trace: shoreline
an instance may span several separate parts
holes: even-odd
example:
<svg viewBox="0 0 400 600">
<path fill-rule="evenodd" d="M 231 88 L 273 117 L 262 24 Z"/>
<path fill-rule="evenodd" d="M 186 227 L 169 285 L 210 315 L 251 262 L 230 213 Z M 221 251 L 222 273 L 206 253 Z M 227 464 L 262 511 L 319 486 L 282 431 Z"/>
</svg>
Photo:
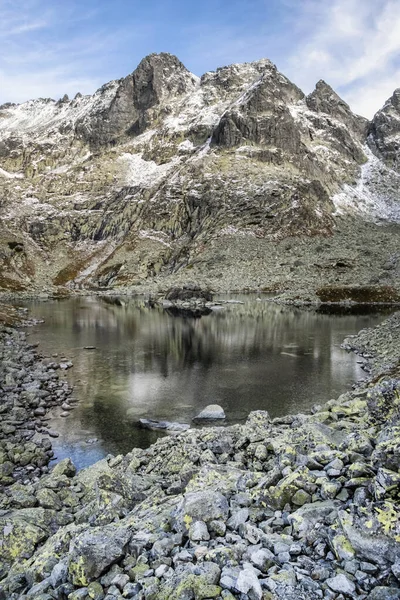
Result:
<svg viewBox="0 0 400 600">
<path fill-rule="evenodd" d="M 297 290 L 282 292 L 255 289 L 232 289 L 212 291 L 215 296 L 234 295 L 258 295 L 261 299 L 265 298 L 269 302 L 285 305 L 315 309 L 327 307 L 342 307 L 347 308 L 368 306 L 400 308 L 400 299 L 381 300 L 363 300 L 349 298 L 338 300 L 322 300 L 314 295 L 314 291 L 310 292 L 315 297 L 310 299 L 310 293 Z M 131 298 L 142 297 L 154 299 L 159 302 L 164 298 L 166 290 L 156 289 L 150 287 L 145 290 L 141 289 L 87 290 L 68 290 L 68 293 L 58 294 L 57 291 L 47 292 L 28 293 L 24 292 L 10 293 L 0 289 L 0 302 L 14 302 L 20 300 L 36 300 L 40 301 L 57 300 L 62 300 L 70 298 L 107 296 L 108 297 L 126 297 Z"/>
<path fill-rule="evenodd" d="M 369 598 L 377 600 L 400 597 L 400 508 L 396 494 L 400 481 L 400 376 L 399 370 L 400 338 L 389 334 L 400 329 L 400 313 L 396 313 L 372 330 L 367 330 L 343 341 L 344 347 L 364 355 L 369 362 L 369 380 L 379 378 L 311 410 L 311 414 L 289 415 L 271 420 L 265 410 L 252 412 L 244 425 L 190 430 L 172 438 L 162 438 L 147 450 L 136 449 L 124 456 L 109 457 L 78 473 L 68 458 L 23 486 L 17 483 L 0 510 L 0 598 L 80 599 L 137 597 L 146 600 L 169 598 L 266 599 Z M 18 330 L 13 330 L 20 340 L 24 338 Z M 35 348 L 28 348 L 31 358 Z"/>
<path fill-rule="evenodd" d="M 29 343 L 27 332 L 0 323 L 0 369 L 1 401 L 0 446 L 1 450 L 0 471 L 0 492 L 4 492 L 7 486 L 18 482 L 24 485 L 31 481 L 35 481 L 50 470 L 48 466 L 54 454 L 52 450 L 51 438 L 58 437 L 57 433 L 47 427 L 47 412 L 55 407 L 68 403 L 72 390 L 68 383 L 60 377 L 59 370 L 63 368 L 64 363 L 58 363 L 54 360 L 43 359 L 35 350 L 38 345 Z M 18 319 L 18 314 L 14 312 L 13 317 Z"/>
</svg>

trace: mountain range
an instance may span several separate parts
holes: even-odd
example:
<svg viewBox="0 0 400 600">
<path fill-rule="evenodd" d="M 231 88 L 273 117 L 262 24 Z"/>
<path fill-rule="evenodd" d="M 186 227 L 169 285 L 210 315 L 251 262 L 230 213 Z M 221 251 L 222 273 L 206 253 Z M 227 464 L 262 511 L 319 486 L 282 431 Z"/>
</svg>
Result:
<svg viewBox="0 0 400 600">
<path fill-rule="evenodd" d="M 220 291 L 237 290 L 279 291 L 286 298 L 314 299 L 328 289 L 358 286 L 389 291 L 392 300 L 400 291 L 400 88 L 370 121 L 355 114 L 325 81 L 319 81 L 311 94 L 306 95 L 267 59 L 220 68 L 197 78 L 173 54 L 149 54 L 128 77 L 105 84 L 94 95 L 31 100 L 19 105 L 0 105 L 0 289 L 7 292 L 68 294 L 77 290 L 162 290 L 173 284 L 195 281 Z"/>
</svg>

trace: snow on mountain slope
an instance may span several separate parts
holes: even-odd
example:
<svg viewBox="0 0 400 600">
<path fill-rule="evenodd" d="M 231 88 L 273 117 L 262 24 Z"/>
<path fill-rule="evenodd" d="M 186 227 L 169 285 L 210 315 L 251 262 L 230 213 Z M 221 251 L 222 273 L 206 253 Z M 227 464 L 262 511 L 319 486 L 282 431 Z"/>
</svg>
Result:
<svg viewBox="0 0 400 600">
<path fill-rule="evenodd" d="M 0 109 L 0 135 L 4 137 L 11 135 L 25 135 L 35 137 L 38 142 L 41 136 L 48 138 L 58 133 L 72 131 L 77 120 L 94 113 L 100 112 L 109 107 L 115 97 L 119 85 L 119 81 L 112 81 L 101 88 L 93 95 L 78 95 L 72 100 L 59 100 L 45 99 L 31 100 L 19 105 Z"/>
<path fill-rule="evenodd" d="M 148 55 L 131 75 L 103 86 L 92 96 L 77 95 L 73 100 L 32 100 L 20 105 L 0 107 L 0 204 L 2 212 L 0 258 L 4 273 L 11 277 L 22 254 L 16 256 L 13 241 L 23 244 L 26 260 L 17 270 L 38 285 L 97 286 L 107 287 L 146 281 L 159 275 L 176 273 L 198 264 L 207 264 L 206 272 L 213 273 L 214 257 L 204 258 L 223 238 L 225 247 L 219 251 L 224 265 L 246 263 L 246 248 L 241 244 L 276 244 L 290 236 L 311 237 L 336 235 L 336 219 L 345 216 L 382 223 L 399 223 L 398 198 L 398 176 L 383 154 L 389 143 L 392 161 L 395 151 L 399 111 L 396 94 L 373 124 L 353 114 L 347 104 L 322 80 L 308 97 L 275 68 L 268 59 L 224 67 L 196 78 L 174 55 Z M 43 256 L 37 253 L 37 244 L 43 251 Z"/>
<path fill-rule="evenodd" d="M 346 184 L 340 192 L 334 195 L 332 199 L 338 214 L 357 214 L 364 218 L 378 222 L 387 222 L 400 223 L 400 174 L 388 167 L 372 153 L 367 145 L 364 150 L 369 160 L 361 168 L 361 176 L 355 186 Z"/>
</svg>

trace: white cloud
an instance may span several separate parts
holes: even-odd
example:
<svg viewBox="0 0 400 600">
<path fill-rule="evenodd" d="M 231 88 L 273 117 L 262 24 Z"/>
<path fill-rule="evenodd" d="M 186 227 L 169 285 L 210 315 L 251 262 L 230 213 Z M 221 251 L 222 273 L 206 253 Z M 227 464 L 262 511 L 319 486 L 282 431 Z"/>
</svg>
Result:
<svg viewBox="0 0 400 600">
<path fill-rule="evenodd" d="M 306 91 L 310 91 L 317 80 L 322 78 L 335 88 L 356 112 L 371 117 L 400 84 L 399 73 L 400 39 L 400 0 L 333 0 L 329 3 L 323 3 L 318 0 L 305 0 L 299 17 L 297 47 L 290 50 L 288 57 L 283 66 L 287 75 L 292 78 Z"/>
<path fill-rule="evenodd" d="M 73 96 L 79 91 L 83 93 L 92 93 L 104 82 L 99 74 L 100 57 L 111 44 L 112 34 L 94 29 L 88 32 L 79 29 L 79 25 L 93 17 L 93 11 L 76 10 L 72 3 L 63 6 L 58 3 L 50 4 L 50 8 L 43 8 L 44 4 L 39 0 L 22 0 L 18 4 L 0 0 L 0 46 L 4 49 L 0 56 L 0 104 L 8 101 L 19 102 L 38 97 L 52 97 L 57 99 L 67 93 Z"/>
<path fill-rule="evenodd" d="M 48 96 L 58 98 L 67 92 L 71 97 L 78 91 L 89 94 L 108 80 L 126 75 L 146 53 L 161 50 L 176 52 L 189 68 L 200 75 L 205 71 L 234 62 L 244 62 L 266 57 L 276 62 L 281 70 L 308 94 L 319 79 L 324 79 L 360 114 L 371 117 L 400 84 L 400 0 L 280 0 L 274 3 L 269 0 L 246 0 L 246 14 L 241 21 L 238 17 L 243 0 L 232 0 L 229 5 L 233 12 L 225 14 L 225 2 L 219 2 L 219 12 L 199 20 L 191 19 L 163 23 L 147 13 L 140 16 L 140 27 L 130 19 L 118 18 L 112 26 L 101 11 L 105 5 L 100 2 L 94 11 L 77 0 L 47 2 L 42 0 L 0 0 L 0 103 L 8 101 L 20 102 L 30 98 Z M 279 4 L 281 10 L 276 13 L 275 4 Z"/>
</svg>

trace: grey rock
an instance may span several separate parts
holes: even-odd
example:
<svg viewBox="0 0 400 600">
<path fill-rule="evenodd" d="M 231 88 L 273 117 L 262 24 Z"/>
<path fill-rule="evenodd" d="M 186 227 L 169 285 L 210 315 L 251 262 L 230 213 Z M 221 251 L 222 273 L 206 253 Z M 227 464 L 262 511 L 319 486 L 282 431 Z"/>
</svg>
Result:
<svg viewBox="0 0 400 600">
<path fill-rule="evenodd" d="M 163 564 L 156 568 L 154 573 L 157 578 L 162 578 L 168 570 L 169 569 L 168 565 L 164 564 Z"/>
<path fill-rule="evenodd" d="M 193 521 L 203 521 L 207 523 L 213 520 L 221 520 L 226 521 L 229 510 L 227 499 L 221 493 L 212 491 L 206 491 L 202 492 L 193 492 L 186 494 L 172 517 L 173 525 L 178 532 L 186 532 L 188 528 L 185 520 L 187 516 Z"/>
<path fill-rule="evenodd" d="M 68 600 L 85 600 L 88 598 L 87 587 L 83 587 L 77 590 L 76 590 L 68 595 Z"/>
<path fill-rule="evenodd" d="M 50 577 L 51 587 L 56 588 L 67 581 L 68 571 L 68 562 L 66 558 L 55 565 L 51 573 Z"/>
<path fill-rule="evenodd" d="M 238 591 L 236 585 L 239 574 L 240 571 L 238 567 L 223 567 L 220 579 L 220 584 L 222 588 L 232 591 Z"/>
<path fill-rule="evenodd" d="M 105 596 L 104 591 L 102 586 L 99 582 L 95 581 L 89 584 L 87 590 L 88 597 L 92 599 L 93 600 L 103 600 Z"/>
<path fill-rule="evenodd" d="M 226 524 L 221 520 L 213 520 L 209 522 L 208 526 L 208 530 L 218 536 L 224 536 L 226 532 Z"/>
<path fill-rule="evenodd" d="M 245 569 L 240 571 L 235 586 L 237 591 L 247 595 L 250 600 L 261 600 L 263 594 L 262 589 L 257 576 L 254 570 L 250 569 Z"/>
<path fill-rule="evenodd" d="M 200 575 L 207 584 L 212 585 L 216 585 L 219 583 L 221 575 L 221 570 L 218 565 L 213 562 L 205 561 L 195 567 L 194 573 Z"/>
<path fill-rule="evenodd" d="M 250 560 L 253 565 L 261 571 L 265 573 L 269 568 L 275 564 L 275 557 L 273 553 L 267 549 L 263 548 L 250 553 Z"/>
<path fill-rule="evenodd" d="M 397 579 L 398 580 L 400 581 L 400 559 L 399 559 L 395 561 L 391 568 L 392 572 Z"/>
<path fill-rule="evenodd" d="M 241 524 L 243 524 L 248 520 L 249 516 L 249 512 L 248 508 L 245 507 L 238 510 L 234 511 L 229 519 L 228 518 L 227 525 L 228 527 L 233 530 L 237 530 Z"/>
<path fill-rule="evenodd" d="M 326 580 L 327 585 L 335 592 L 351 595 L 354 593 L 356 588 L 354 583 L 343 574 L 339 574 L 332 578 Z"/>
<path fill-rule="evenodd" d="M 126 598 L 133 598 L 138 595 L 141 589 L 141 585 L 137 583 L 127 583 L 124 588 L 123 593 L 123 597 Z"/>
<path fill-rule="evenodd" d="M 274 554 L 277 555 L 281 553 L 285 553 L 289 552 L 290 548 L 290 545 L 282 542 L 278 542 L 274 544 Z"/>
<path fill-rule="evenodd" d="M 195 521 L 190 525 L 189 532 L 189 539 L 194 542 L 207 541 L 210 539 L 210 535 L 208 531 L 206 523 L 203 521 Z"/>
<path fill-rule="evenodd" d="M 220 405 L 216 404 L 212 404 L 205 407 L 195 418 L 197 420 L 216 420 L 225 419 L 226 417 L 224 410 Z"/>
<path fill-rule="evenodd" d="M 81 585 L 94 580 L 109 566 L 124 556 L 125 548 L 130 538 L 130 533 L 127 529 L 111 525 L 103 528 L 85 531 L 72 541 L 69 554 L 69 573 L 75 585 Z"/>
<path fill-rule="evenodd" d="M 118 589 L 122 591 L 125 586 L 129 581 L 129 576 L 125 574 L 119 574 L 114 577 L 114 578 L 111 583 L 111 585 L 115 585 Z"/>
<path fill-rule="evenodd" d="M 301 544 L 299 543 L 294 543 L 290 545 L 289 550 L 289 551 L 291 555 L 297 556 L 301 554 L 303 549 Z"/>
<path fill-rule="evenodd" d="M 381 586 L 376 586 L 367 597 L 367 600 L 400 600 L 400 589 L 391 587 Z"/>
<path fill-rule="evenodd" d="M 51 583 L 49 579 L 46 579 L 39 583 L 38 583 L 32 587 L 30 589 L 27 594 L 27 598 L 30 599 L 35 599 L 39 597 L 39 595 L 43 594 L 48 591 L 51 586 Z"/>
<path fill-rule="evenodd" d="M 247 540 L 251 544 L 258 544 L 262 535 L 262 531 L 253 525 L 249 523 L 244 523 L 239 526 L 239 535 Z"/>
<path fill-rule="evenodd" d="M 177 433 L 188 430 L 191 425 L 174 422 L 164 421 L 159 421 L 142 418 L 139 421 L 140 425 L 144 428 L 157 431 L 157 430 L 164 431 L 171 433 Z"/>
</svg>

